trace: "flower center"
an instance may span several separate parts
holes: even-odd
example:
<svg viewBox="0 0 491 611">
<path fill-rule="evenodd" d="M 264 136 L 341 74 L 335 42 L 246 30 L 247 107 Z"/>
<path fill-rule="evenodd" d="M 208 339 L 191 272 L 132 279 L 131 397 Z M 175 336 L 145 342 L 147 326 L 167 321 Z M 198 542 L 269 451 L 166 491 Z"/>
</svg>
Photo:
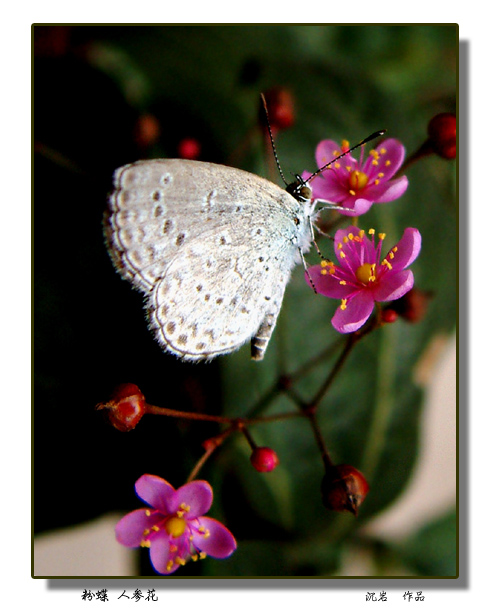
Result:
<svg viewBox="0 0 491 611">
<path fill-rule="evenodd" d="M 365 263 L 358 267 L 355 273 L 357 280 L 363 284 L 367 284 L 376 280 L 375 269 L 375 264 Z"/>
<path fill-rule="evenodd" d="M 168 534 L 174 537 L 179 537 L 185 532 L 186 528 L 186 520 L 180 517 L 171 517 L 165 524 L 165 528 Z"/>
<path fill-rule="evenodd" d="M 367 175 L 363 172 L 355 170 L 350 173 L 349 180 L 349 185 L 353 191 L 357 191 L 361 190 L 367 185 L 369 180 Z"/>
</svg>

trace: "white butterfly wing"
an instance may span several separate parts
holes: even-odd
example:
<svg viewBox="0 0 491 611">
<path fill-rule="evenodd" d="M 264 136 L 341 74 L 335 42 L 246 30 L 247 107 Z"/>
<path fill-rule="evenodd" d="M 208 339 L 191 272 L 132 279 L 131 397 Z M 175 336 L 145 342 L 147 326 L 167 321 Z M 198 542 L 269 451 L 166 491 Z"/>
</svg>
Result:
<svg viewBox="0 0 491 611">
<path fill-rule="evenodd" d="M 305 209 L 295 199 L 278 186 L 254 175 L 237 169 L 201 162 L 177 160 L 150 160 L 125 166 L 115 172 L 115 190 L 110 199 L 110 213 L 106 220 L 106 237 L 113 260 L 121 275 L 146 294 L 150 325 L 162 346 L 185 359 L 197 360 L 231 352 L 256 335 L 256 358 L 262 358 L 281 306 L 284 291 L 298 252 L 299 236 L 306 232 Z"/>
</svg>

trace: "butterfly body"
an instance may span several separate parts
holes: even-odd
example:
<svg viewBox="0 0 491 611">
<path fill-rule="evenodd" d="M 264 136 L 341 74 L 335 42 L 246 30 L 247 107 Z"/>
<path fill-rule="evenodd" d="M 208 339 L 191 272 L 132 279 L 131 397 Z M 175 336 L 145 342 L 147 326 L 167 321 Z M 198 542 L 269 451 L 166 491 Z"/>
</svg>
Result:
<svg viewBox="0 0 491 611">
<path fill-rule="evenodd" d="M 311 221 L 314 205 L 312 201 L 299 200 L 279 186 L 255 175 L 235 168 L 197 161 L 164 159 L 137 162 L 115 170 L 114 187 L 105 218 L 105 233 L 108 249 L 119 273 L 145 295 L 149 325 L 161 347 L 186 360 L 196 361 L 209 359 L 234 351 L 251 339 L 252 359 L 262 359 L 276 322 L 291 271 L 311 245 Z"/>
</svg>

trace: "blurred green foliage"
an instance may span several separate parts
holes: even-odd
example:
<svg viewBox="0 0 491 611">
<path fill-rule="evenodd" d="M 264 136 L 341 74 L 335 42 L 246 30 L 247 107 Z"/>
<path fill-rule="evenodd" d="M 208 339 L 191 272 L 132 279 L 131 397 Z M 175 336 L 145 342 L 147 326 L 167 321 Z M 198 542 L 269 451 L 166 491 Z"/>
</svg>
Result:
<svg viewBox="0 0 491 611">
<path fill-rule="evenodd" d="M 156 26 L 74 27 L 67 37 L 89 67 L 110 80 L 129 111 L 118 125 L 130 138 L 136 117 L 149 113 L 157 119 L 161 132 L 154 144 L 139 152 L 142 157 L 174 157 L 181 138 L 194 137 L 202 143 L 201 159 L 234 165 L 267 176 L 266 153 L 257 123 L 260 92 L 276 86 L 286 87 L 295 98 L 296 125 L 278 134 L 275 142 L 285 175 L 315 169 L 314 150 L 320 139 L 347 139 L 354 143 L 381 127 L 403 142 L 409 155 L 426 140 L 426 126 L 435 113 L 455 112 L 457 33 L 456 26 Z M 281 466 L 271 474 L 257 474 L 248 463 L 248 450 L 242 438 L 231 438 L 202 471 L 215 487 L 214 516 L 224 520 L 238 538 L 238 550 L 228 561 L 207 561 L 182 570 L 179 575 L 230 576 L 333 576 L 339 572 L 344 548 L 368 520 L 395 501 L 408 482 L 417 452 L 423 392 L 412 379 L 415 365 L 435 336 L 451 334 L 456 322 L 456 265 L 457 261 L 455 163 L 430 156 L 407 170 L 410 184 L 405 196 L 391 204 L 375 205 L 359 224 L 387 232 L 387 249 L 397 242 L 406 226 L 418 227 L 423 237 L 422 253 L 412 266 L 418 288 L 434 293 L 425 319 L 414 325 L 399 321 L 359 343 L 321 405 L 319 416 L 322 433 L 336 463 L 349 463 L 364 471 L 372 487 L 358 518 L 331 514 L 322 507 L 320 492 L 322 464 L 308 423 L 298 419 L 254 427 L 252 431 L 259 445 L 272 446 L 281 458 Z M 329 321 L 337 304 L 313 294 L 298 267 L 288 287 L 280 319 L 263 363 L 251 363 L 248 348 L 219 359 L 217 371 L 209 366 L 191 366 L 221 385 L 214 396 L 216 409 L 229 416 L 243 416 L 272 387 L 280 374 L 292 373 L 338 339 Z M 455 513 L 392 550 L 394 562 L 416 576 L 455 576 L 456 554 Z M 171 457 L 162 444 L 160 460 L 140 467 L 169 479 L 169 461 L 182 464 L 171 469 L 185 478 L 207 432 L 172 423 L 167 430 L 174 441 Z M 139 350 L 136 358 L 155 361 L 152 402 L 176 408 L 182 406 L 179 396 L 171 397 L 168 390 L 174 381 L 157 348 Z M 295 385 L 296 393 L 310 399 L 327 375 L 339 351 L 334 351 Z M 127 318 L 141 316 L 142 335 L 146 335 L 137 297 L 125 286 L 118 293 L 117 304 Z M 56 290 L 40 278 L 38 296 L 49 301 L 38 315 L 43 322 L 56 304 Z M 273 414 L 296 409 L 285 395 L 277 395 L 264 413 Z M 47 143 L 82 166 L 88 161 L 71 153 L 78 141 Z M 134 161 L 123 148 L 110 154 L 115 166 Z M 111 317 L 110 293 L 97 304 L 102 317 Z M 137 430 L 119 443 L 117 453 L 130 452 Z M 108 101 L 95 85 L 90 93 L 95 107 Z M 128 493 L 119 510 L 136 507 L 127 475 Z M 131 377 L 132 354 L 124 352 L 122 372 Z M 125 382 L 106 369 L 106 384 Z M 93 148 L 104 146 L 107 135 L 102 128 Z M 332 258 L 331 242 L 320 240 L 321 249 Z M 96 351 L 112 350 L 102 335 Z M 195 444 L 189 455 L 179 449 L 181 444 Z M 182 367 L 188 380 L 190 366 L 178 363 L 172 367 Z M 376 542 L 366 539 L 366 548 L 376 550 Z M 156 421 L 151 426 L 166 428 L 166 422 Z M 96 222 L 103 205 L 90 217 Z M 308 261 L 317 263 L 313 251 Z M 59 302 L 60 321 L 64 307 Z"/>
</svg>

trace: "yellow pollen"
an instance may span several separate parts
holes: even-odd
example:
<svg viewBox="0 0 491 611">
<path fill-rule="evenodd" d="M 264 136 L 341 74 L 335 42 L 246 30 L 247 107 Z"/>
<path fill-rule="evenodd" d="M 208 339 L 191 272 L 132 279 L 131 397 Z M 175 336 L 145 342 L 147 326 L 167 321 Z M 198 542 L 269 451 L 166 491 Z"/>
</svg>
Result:
<svg viewBox="0 0 491 611">
<path fill-rule="evenodd" d="M 341 285 L 345 285 L 347 284 L 345 280 L 340 280 L 342 281 L 339 281 L 340 286 Z"/>
<path fill-rule="evenodd" d="M 390 160 L 386 160 L 385 165 L 387 167 L 389 167 L 391 165 L 391 161 Z"/>
<path fill-rule="evenodd" d="M 150 533 L 150 530 L 149 529 L 145 529 L 143 532 L 143 535 L 146 536 Z"/>
<path fill-rule="evenodd" d="M 147 509 L 146 511 L 145 509 L 145 514 L 148 518 L 151 514 L 151 511 Z"/>
<path fill-rule="evenodd" d="M 340 251 L 343 247 L 341 243 L 340 243 L 339 242 L 337 247 Z M 343 241 L 347 241 L 346 236 L 344 239 L 343 237 Z"/>
<path fill-rule="evenodd" d="M 395 253 L 397 252 L 398 248 L 399 247 L 395 246 L 392 248 L 392 252 Z"/>
<path fill-rule="evenodd" d="M 182 516 L 183 516 L 185 512 L 182 510 L 178 510 L 176 513 L 177 517 L 182 518 Z"/>
<path fill-rule="evenodd" d="M 383 172 L 379 172 L 377 176 L 380 178 L 383 178 L 384 177 L 384 173 Z"/>
<path fill-rule="evenodd" d="M 363 238 L 365 234 L 365 230 L 361 229 L 359 232 L 358 236 L 361 240 Z"/>
<path fill-rule="evenodd" d="M 199 558 L 202 559 L 206 558 L 207 554 L 204 552 L 200 552 L 199 554 Z"/>
<path fill-rule="evenodd" d="M 353 240 L 354 238 L 353 233 L 350 232 L 347 237 L 350 239 L 348 240 Z"/>
<path fill-rule="evenodd" d="M 210 532 L 211 531 L 207 530 L 206 531 L 204 534 L 204 538 L 206 539 L 210 537 Z"/>
<path fill-rule="evenodd" d="M 387 153 L 387 149 L 383 148 L 380 149 L 380 154 L 384 155 L 385 154 Z"/>
<path fill-rule="evenodd" d="M 372 162 L 372 166 L 376 166 L 375 167 L 379 165 L 378 161 L 375 158 Z"/>
<path fill-rule="evenodd" d="M 341 302 L 340 308 L 341 310 L 345 310 L 347 307 L 347 299 L 342 299 Z"/>
<path fill-rule="evenodd" d="M 394 252 L 390 251 L 388 256 L 389 256 L 390 259 L 394 259 L 395 255 Z"/>
<path fill-rule="evenodd" d="M 334 166 L 337 170 L 338 169 L 341 167 L 341 164 L 338 162 L 335 162 Z"/>
<path fill-rule="evenodd" d="M 198 528 L 198 532 L 202 534 L 204 534 L 206 531 L 205 527 L 201 526 Z"/>
<path fill-rule="evenodd" d="M 386 236 L 386 234 L 384 233 L 379 233 L 378 236 L 380 240 L 384 240 Z"/>
<path fill-rule="evenodd" d="M 332 155 L 332 157 L 336 157 L 340 155 L 341 153 L 341 151 L 335 150 L 333 150 Z"/>
<path fill-rule="evenodd" d="M 171 570 L 174 563 L 173 560 L 169 560 L 166 566 L 166 570 L 169 571 Z"/>
<path fill-rule="evenodd" d="M 382 261 L 382 265 L 388 266 L 386 267 L 390 270 L 392 269 L 392 265 L 386 260 L 388 259 L 385 259 Z"/>
<path fill-rule="evenodd" d="M 185 504 L 184 502 L 178 507 L 185 512 L 189 512 L 190 510 L 190 506 Z"/>
<path fill-rule="evenodd" d="M 358 267 L 355 273 L 355 275 L 358 281 L 364 284 L 368 284 L 370 282 L 374 282 L 376 278 L 375 277 L 375 264 L 365 263 Z"/>
<path fill-rule="evenodd" d="M 180 565 L 183 566 L 186 564 L 186 561 L 182 558 L 178 556 L 175 558 L 175 562 Z"/>
<path fill-rule="evenodd" d="M 194 535 L 190 535 L 188 538 L 190 542 L 191 541 L 194 539 Z"/>
<path fill-rule="evenodd" d="M 165 529 L 170 536 L 175 537 L 179 537 L 185 532 L 186 528 L 186 521 L 182 517 L 178 516 L 169 518 L 165 524 Z"/>
<path fill-rule="evenodd" d="M 379 158 L 379 154 L 375 149 L 371 149 L 369 153 L 374 159 L 378 159 Z"/>
<path fill-rule="evenodd" d="M 193 561 L 197 561 L 198 559 L 198 555 L 196 554 L 192 555 L 191 557 Z"/>
<path fill-rule="evenodd" d="M 140 546 L 143 547 L 151 548 L 151 542 L 148 540 L 143 540 L 140 542 Z"/>
<path fill-rule="evenodd" d="M 322 260 L 320 265 L 322 266 L 320 267 L 327 267 L 329 265 L 328 261 L 324 260 Z"/>
<path fill-rule="evenodd" d="M 172 553 L 176 552 L 178 549 L 179 548 L 175 545 L 170 545 L 169 550 Z"/>
<path fill-rule="evenodd" d="M 374 183 L 376 186 L 380 183 L 379 179 L 375 179 Z"/>
<path fill-rule="evenodd" d="M 348 150 L 350 146 L 348 141 L 345 139 L 343 139 L 341 143 L 341 148 L 343 151 Z"/>
<path fill-rule="evenodd" d="M 341 251 L 340 253 L 340 257 L 344 259 L 345 257 L 346 259 L 346 255 L 345 253 Z"/>
<path fill-rule="evenodd" d="M 351 166 L 346 166 L 346 170 L 350 172 L 351 172 L 352 168 Z"/>
<path fill-rule="evenodd" d="M 368 232 L 370 236 L 371 235 L 374 235 L 375 233 L 375 229 L 371 228 L 370 228 Z"/>
<path fill-rule="evenodd" d="M 321 275 L 328 275 L 328 271 L 325 269 L 321 269 Z"/>
</svg>

